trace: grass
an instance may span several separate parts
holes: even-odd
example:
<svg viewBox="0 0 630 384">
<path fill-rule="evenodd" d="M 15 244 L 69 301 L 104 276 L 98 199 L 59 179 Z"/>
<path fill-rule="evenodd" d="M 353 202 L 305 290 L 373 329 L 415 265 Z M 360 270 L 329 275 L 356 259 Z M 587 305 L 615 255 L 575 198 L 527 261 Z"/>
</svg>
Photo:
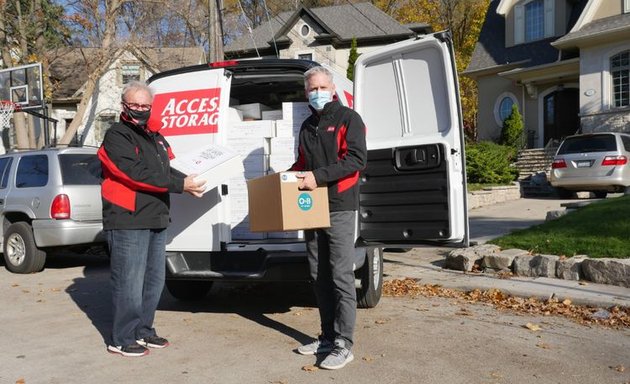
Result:
<svg viewBox="0 0 630 384">
<path fill-rule="evenodd" d="M 630 195 L 616 198 L 603 200 L 578 209 L 559 218 L 527 229 L 516 231 L 508 235 L 490 241 L 490 243 L 498 245 L 504 249 L 513 248 L 525 249 L 537 254 L 546 254 L 563 255 L 569 257 L 576 255 L 587 255 L 594 258 L 630 258 Z"/>
</svg>

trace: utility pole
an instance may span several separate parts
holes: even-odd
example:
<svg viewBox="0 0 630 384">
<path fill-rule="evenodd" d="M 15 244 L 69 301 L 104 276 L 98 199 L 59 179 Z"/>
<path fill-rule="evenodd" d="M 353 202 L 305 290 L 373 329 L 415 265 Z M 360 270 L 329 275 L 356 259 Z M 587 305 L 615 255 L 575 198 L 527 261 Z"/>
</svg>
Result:
<svg viewBox="0 0 630 384">
<path fill-rule="evenodd" d="M 220 13 L 222 8 L 222 0 L 208 0 L 208 41 L 209 53 L 208 57 L 210 62 L 222 61 L 224 60 L 223 41 L 223 37 L 222 18 Z"/>
</svg>

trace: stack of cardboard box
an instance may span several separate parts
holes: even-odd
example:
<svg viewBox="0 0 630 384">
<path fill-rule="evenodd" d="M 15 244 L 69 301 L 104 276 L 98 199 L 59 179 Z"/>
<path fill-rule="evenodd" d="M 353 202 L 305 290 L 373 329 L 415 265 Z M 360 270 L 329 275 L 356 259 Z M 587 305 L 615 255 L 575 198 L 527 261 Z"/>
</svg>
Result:
<svg viewBox="0 0 630 384">
<path fill-rule="evenodd" d="M 307 102 L 284 102 L 281 110 L 275 110 L 259 103 L 235 105 L 230 108 L 228 121 L 227 146 L 238 152 L 243 159 L 244 171 L 240 177 L 230 179 L 228 184 L 230 200 L 230 210 L 232 234 L 232 239 L 236 240 L 273 238 L 298 239 L 303 238 L 303 231 L 271 232 L 263 233 L 250 231 L 248 212 L 248 202 L 246 180 L 257 178 L 273 173 L 284 171 L 291 167 L 297 158 L 298 137 L 301 124 L 311 113 Z"/>
</svg>

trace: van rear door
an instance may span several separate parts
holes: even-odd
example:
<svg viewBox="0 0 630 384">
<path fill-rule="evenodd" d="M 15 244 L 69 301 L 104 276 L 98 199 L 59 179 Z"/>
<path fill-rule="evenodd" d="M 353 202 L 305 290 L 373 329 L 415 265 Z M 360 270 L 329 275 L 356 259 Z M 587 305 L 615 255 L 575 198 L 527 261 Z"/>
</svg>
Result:
<svg viewBox="0 0 630 384">
<path fill-rule="evenodd" d="M 360 192 L 360 235 L 364 243 L 408 246 L 433 244 L 437 245 L 468 246 L 469 234 L 466 200 L 466 184 L 463 128 L 456 70 L 450 37 L 447 33 L 437 33 L 398 43 L 359 56 L 355 68 L 354 95 L 354 108 L 363 118 L 367 128 L 368 166 L 362 173 Z"/>
<path fill-rule="evenodd" d="M 192 151 L 210 144 L 226 145 L 227 135 L 225 131 L 227 121 L 231 79 L 224 68 L 214 69 L 203 66 L 196 66 L 183 71 L 175 71 L 164 74 L 159 74 L 151 78 L 150 86 L 155 93 L 149 126 L 159 128 L 161 134 L 166 137 L 175 156 L 182 156 Z M 221 250 L 220 244 L 229 240 L 230 236 L 229 221 L 223 202 L 222 188 L 214 188 L 203 195 L 202 199 L 196 199 L 180 194 L 171 194 L 171 205 L 177 209 L 171 209 L 171 223 L 168 228 L 167 251 L 197 251 L 204 252 Z"/>
</svg>

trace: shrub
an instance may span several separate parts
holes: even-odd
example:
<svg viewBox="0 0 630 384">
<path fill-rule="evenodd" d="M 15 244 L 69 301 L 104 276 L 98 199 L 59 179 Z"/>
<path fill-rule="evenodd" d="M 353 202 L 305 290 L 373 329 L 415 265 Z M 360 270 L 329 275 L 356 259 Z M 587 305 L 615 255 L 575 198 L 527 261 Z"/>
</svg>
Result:
<svg viewBox="0 0 630 384">
<path fill-rule="evenodd" d="M 466 166 L 468 183 L 499 184 L 508 184 L 515 180 L 517 176 L 517 170 L 511 165 L 516 155 L 516 150 L 512 147 L 501 145 L 488 141 L 484 141 L 474 144 L 468 144 L 466 148 Z"/>
<path fill-rule="evenodd" d="M 522 118 L 520 114 L 516 105 L 512 105 L 512 110 L 509 116 L 504 120 L 500 140 L 500 144 L 516 148 L 522 148 L 522 141 L 524 126 Z"/>
</svg>

